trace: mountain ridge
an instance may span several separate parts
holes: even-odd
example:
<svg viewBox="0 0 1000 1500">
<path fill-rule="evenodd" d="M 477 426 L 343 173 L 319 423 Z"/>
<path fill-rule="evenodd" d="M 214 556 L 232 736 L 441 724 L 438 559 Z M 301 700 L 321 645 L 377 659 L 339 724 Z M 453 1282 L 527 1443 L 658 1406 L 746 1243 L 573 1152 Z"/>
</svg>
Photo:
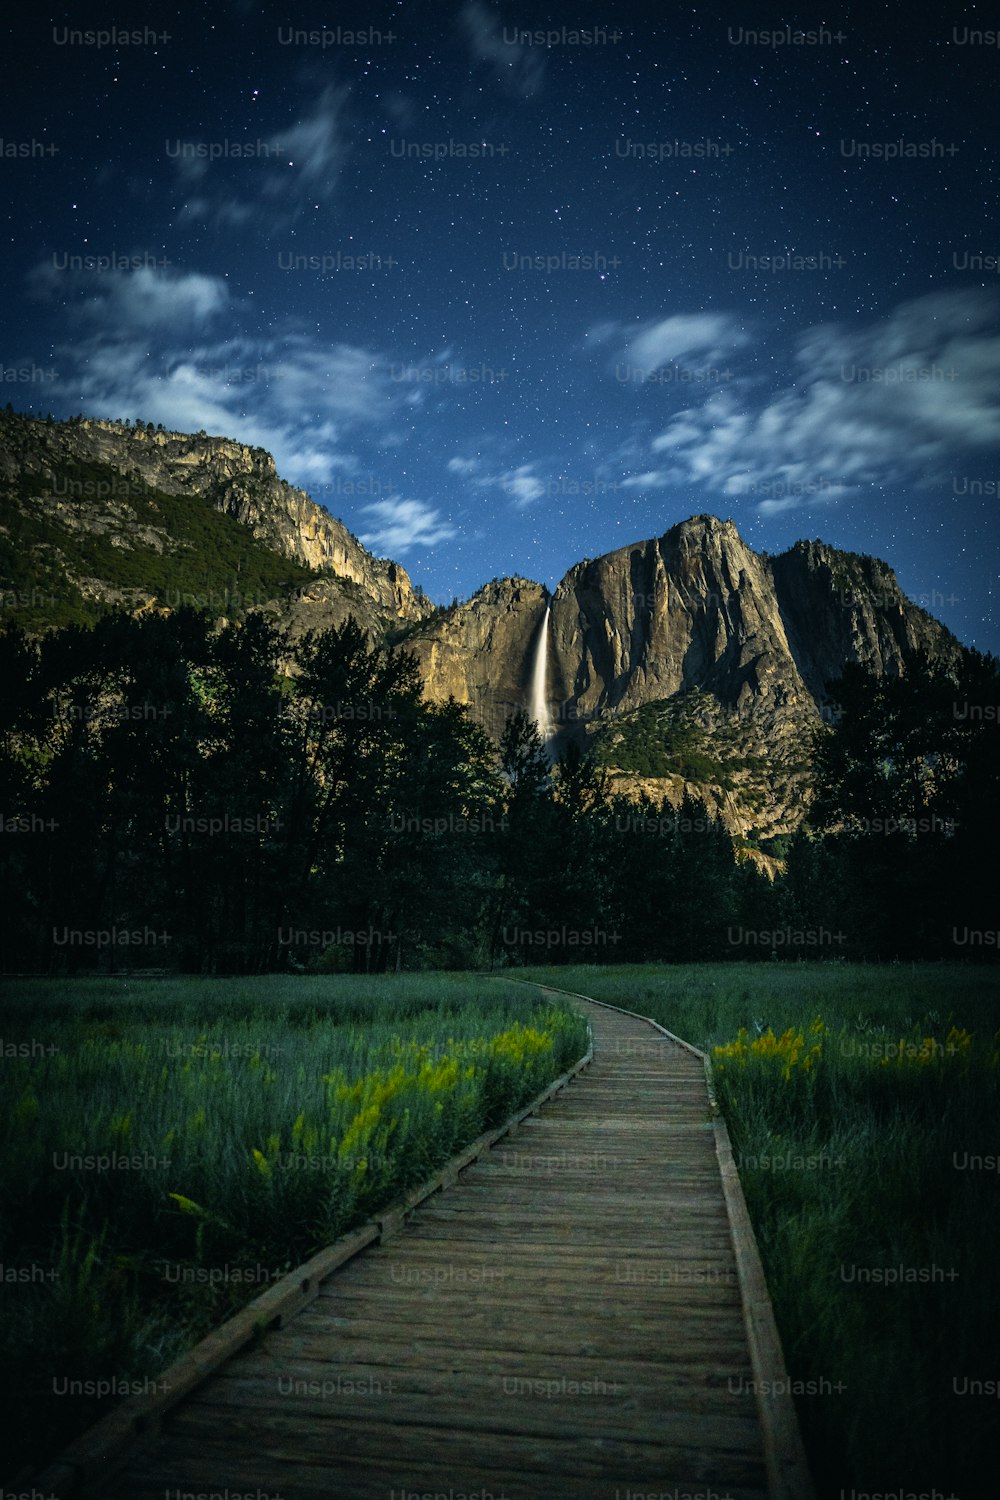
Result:
<svg viewBox="0 0 1000 1500">
<path fill-rule="evenodd" d="M 775 556 L 751 549 L 733 521 L 703 512 L 670 526 L 660 537 L 643 539 L 573 565 L 553 590 L 524 577 L 493 579 L 464 601 L 437 608 L 416 589 L 399 563 L 373 557 L 347 528 L 308 495 L 279 478 L 271 454 L 241 441 L 85 417 L 57 423 L 7 412 L 0 414 L 0 559 L 14 575 L 0 578 L 7 599 L 36 577 L 59 579 L 92 612 L 164 599 L 164 578 L 212 579 L 232 566 L 239 578 L 259 579 L 257 591 L 235 589 L 217 613 L 231 615 L 262 607 L 294 637 L 354 618 L 371 636 L 415 655 L 430 700 L 461 702 L 494 739 L 512 713 L 527 706 L 537 638 L 548 610 L 546 694 L 558 746 L 574 740 L 597 751 L 616 784 L 676 803 L 693 784 L 733 832 L 752 841 L 774 837 L 793 829 L 809 796 L 811 739 L 829 718 L 828 685 L 851 661 L 897 675 L 910 651 L 954 661 L 963 648 L 946 627 L 904 595 L 889 564 L 805 538 Z M 212 608 L 216 599 L 194 587 L 190 601 Z"/>
<path fill-rule="evenodd" d="M 56 424 L 7 411 L 0 418 L 0 484 L 6 492 L 15 483 L 24 498 L 46 498 L 72 524 L 72 502 L 90 502 L 92 511 L 114 504 L 120 508 L 156 495 L 198 497 L 245 528 L 255 540 L 311 574 L 324 575 L 355 585 L 368 600 L 374 617 L 386 625 L 391 619 L 418 620 L 432 612 L 433 606 L 414 590 L 404 567 L 390 560 L 375 558 L 342 523 L 303 491 L 278 478 L 274 458 L 266 449 L 224 437 L 174 432 L 139 422 L 133 425 L 107 419 L 81 417 Z M 121 475 L 121 482 L 72 476 L 60 471 L 81 467 L 96 474 L 107 469 Z M 335 613 L 336 591 L 324 595 L 322 577 L 316 577 L 317 598 Z M 27 494 L 33 476 L 39 489 L 38 497 Z M 102 525 L 100 514 L 91 514 L 90 524 Z"/>
</svg>

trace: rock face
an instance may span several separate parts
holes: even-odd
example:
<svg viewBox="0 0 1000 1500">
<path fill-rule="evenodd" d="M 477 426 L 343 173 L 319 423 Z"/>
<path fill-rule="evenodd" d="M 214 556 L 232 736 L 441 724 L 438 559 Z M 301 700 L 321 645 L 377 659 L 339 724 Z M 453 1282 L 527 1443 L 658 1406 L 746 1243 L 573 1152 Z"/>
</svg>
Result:
<svg viewBox="0 0 1000 1500">
<path fill-rule="evenodd" d="M 555 590 L 552 611 L 557 692 L 576 705 L 576 718 L 586 721 L 610 710 L 627 710 L 698 685 L 732 708 L 773 696 L 779 702 L 804 689 L 792 660 L 767 561 L 746 547 L 732 523 L 703 515 L 673 528 L 662 539 L 644 542 L 574 566 Z"/>
<path fill-rule="evenodd" d="M 605 763 L 622 771 L 621 786 L 637 790 L 627 753 L 615 760 L 615 743 L 628 745 L 633 718 L 652 704 L 684 704 L 684 732 L 697 738 L 722 766 L 724 780 L 700 784 L 705 799 L 735 834 L 756 838 L 788 832 L 799 821 L 809 789 L 809 746 L 826 713 L 826 687 L 849 661 L 871 663 L 879 672 L 898 673 L 905 651 L 919 648 L 950 660 L 962 649 L 945 627 L 904 598 L 890 568 L 875 559 L 840 552 L 819 542 L 801 542 L 775 559 L 749 549 L 731 522 L 702 514 L 674 527 L 663 536 L 573 566 L 551 597 L 549 671 L 550 710 L 561 739 L 598 739 Z M 492 585 L 450 616 L 425 623 L 408 643 L 420 656 L 430 697 L 470 703 L 493 734 L 513 705 L 527 708 L 531 652 L 547 599 L 538 587 L 515 580 Z M 684 774 L 640 778 L 644 790 L 677 803 L 685 790 Z M 661 726 L 667 739 L 678 718 L 665 710 Z"/>
<path fill-rule="evenodd" d="M 904 652 L 920 649 L 951 659 L 961 647 L 944 626 L 904 596 L 890 567 L 876 558 L 841 552 L 819 541 L 801 541 L 771 562 L 775 594 L 784 621 L 789 646 L 800 674 L 814 696 L 821 696 L 824 682 L 836 675 L 846 660 L 870 664 L 878 672 L 897 676 Z"/>
<path fill-rule="evenodd" d="M 534 646 L 544 617 L 547 595 L 542 586 L 516 577 L 487 585 L 469 601 L 441 614 L 406 638 L 400 645 L 417 657 L 428 697 L 441 703 L 451 697 L 470 708 L 471 715 L 492 737 L 498 737 L 507 719 L 518 710 L 527 707 Z"/>
<path fill-rule="evenodd" d="M 97 490 L 73 497 L 95 502 L 82 512 L 79 502 L 72 506 L 74 523 L 100 529 L 109 500 L 119 511 L 131 495 L 150 488 L 169 495 L 194 495 L 247 527 L 260 542 L 282 556 L 333 577 L 317 583 L 314 599 L 316 619 L 336 624 L 352 609 L 368 628 L 380 633 L 391 625 L 421 620 L 433 613 L 433 606 L 413 589 L 406 571 L 396 563 L 374 558 L 341 523 L 300 490 L 278 478 L 273 457 L 266 450 L 202 432 L 192 435 L 88 418 L 62 423 L 19 420 L 20 429 L 28 428 L 28 439 L 21 435 L 19 452 L 0 446 L 0 482 L 29 487 L 33 475 L 42 488 L 60 463 L 102 465 L 123 476 L 121 485 L 111 497 Z M 157 546 L 156 537 L 143 538 L 136 532 L 136 542 Z"/>
<path fill-rule="evenodd" d="M 826 685 L 848 661 L 870 662 L 881 672 L 897 673 L 905 650 L 919 648 L 952 657 L 960 648 L 947 629 L 904 597 L 890 568 L 877 560 L 840 552 L 819 542 L 801 542 L 774 560 L 750 550 L 731 522 L 700 515 L 673 527 L 666 535 L 577 564 L 565 575 L 551 599 L 549 684 L 553 717 L 567 730 L 698 687 L 737 716 L 762 718 L 771 710 L 801 708 L 818 720 Z M 460 702 L 485 703 L 491 695 L 526 706 L 531 639 L 540 624 L 548 596 L 540 586 L 515 578 L 489 585 L 466 604 L 421 626 L 407 643 L 420 657 L 432 698 L 454 695 Z"/>
<path fill-rule="evenodd" d="M 672 528 L 665 536 L 574 566 L 559 585 L 552 600 L 556 692 L 577 705 L 577 718 L 630 708 L 698 686 L 736 712 L 768 702 L 777 708 L 823 701 L 825 684 L 849 661 L 871 662 L 880 672 L 897 673 L 905 650 L 919 647 L 952 655 L 958 644 L 946 629 L 904 597 L 891 570 L 878 560 L 840 552 L 819 542 L 801 542 L 774 560 L 750 550 L 731 521 L 699 515 Z"/>
</svg>

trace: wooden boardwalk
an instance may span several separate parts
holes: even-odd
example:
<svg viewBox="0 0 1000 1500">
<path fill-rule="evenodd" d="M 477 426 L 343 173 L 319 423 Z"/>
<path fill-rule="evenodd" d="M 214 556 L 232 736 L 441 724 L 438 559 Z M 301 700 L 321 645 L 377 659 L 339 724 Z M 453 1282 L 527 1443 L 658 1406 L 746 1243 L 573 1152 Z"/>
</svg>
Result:
<svg viewBox="0 0 1000 1500">
<path fill-rule="evenodd" d="M 648 1497 L 756 1500 L 797 1491 L 768 1482 L 763 1425 L 747 1337 L 746 1300 L 701 1057 L 639 1019 L 580 1000 L 594 1027 L 594 1059 L 589 1069 L 461 1175 L 457 1185 L 425 1201 L 392 1237 L 363 1250 L 328 1279 L 308 1308 L 223 1364 L 165 1417 L 159 1437 L 133 1454 L 119 1475 L 83 1492 L 111 1500 L 171 1500 L 175 1493 L 250 1495 L 271 1500 L 644 1500 Z"/>
</svg>

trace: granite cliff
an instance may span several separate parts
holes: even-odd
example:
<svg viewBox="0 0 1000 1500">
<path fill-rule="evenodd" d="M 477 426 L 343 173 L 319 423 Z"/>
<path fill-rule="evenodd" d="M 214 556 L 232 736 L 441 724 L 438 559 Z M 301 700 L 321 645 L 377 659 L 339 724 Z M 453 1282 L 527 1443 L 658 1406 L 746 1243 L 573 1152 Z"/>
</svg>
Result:
<svg viewBox="0 0 1000 1500">
<path fill-rule="evenodd" d="M 512 705 L 527 702 L 532 649 L 549 604 L 548 679 L 550 710 L 559 738 L 592 741 L 616 784 L 633 795 L 640 791 L 678 803 L 686 790 L 697 790 L 735 833 L 755 840 L 787 832 L 799 821 L 810 785 L 809 750 L 813 733 L 830 715 L 826 687 L 850 660 L 870 664 L 878 672 L 897 674 L 909 649 L 952 658 L 961 648 L 944 626 L 906 599 L 887 564 L 813 542 L 801 542 L 776 558 L 753 552 L 731 522 L 701 514 L 659 537 L 574 565 L 550 596 L 520 579 L 491 584 L 455 612 L 419 625 L 406 644 L 418 653 L 430 697 L 466 702 L 494 734 Z"/>
<path fill-rule="evenodd" d="M 528 707 L 532 652 L 544 618 L 547 595 L 542 585 L 519 578 L 509 578 L 488 584 L 465 603 L 443 612 L 407 635 L 400 645 L 416 656 L 429 698 L 444 702 L 449 696 L 469 707 L 471 715 L 494 737 L 498 737 L 511 713 Z"/>
<path fill-rule="evenodd" d="M 953 659 L 962 648 L 946 628 L 906 598 L 886 563 L 806 540 L 775 558 L 749 548 L 731 521 L 699 514 L 664 534 L 574 565 L 553 592 L 520 577 L 492 581 L 467 601 L 442 610 L 429 603 L 398 564 L 373 557 L 341 522 L 278 476 L 270 453 L 232 440 L 100 420 L 47 421 L 0 412 L 0 591 L 36 629 L 119 605 L 190 602 L 215 607 L 217 580 L 226 582 L 220 615 L 264 607 L 294 636 L 354 617 L 374 637 L 415 653 L 431 700 L 457 699 L 496 738 L 510 714 L 529 705 L 532 664 L 546 618 L 546 685 L 556 745 L 575 739 L 592 747 L 618 789 L 679 804 L 685 793 L 699 795 L 735 834 L 755 845 L 794 829 L 809 799 L 812 737 L 830 715 L 826 688 L 848 662 L 868 663 L 879 673 L 897 674 L 910 649 Z"/>
</svg>

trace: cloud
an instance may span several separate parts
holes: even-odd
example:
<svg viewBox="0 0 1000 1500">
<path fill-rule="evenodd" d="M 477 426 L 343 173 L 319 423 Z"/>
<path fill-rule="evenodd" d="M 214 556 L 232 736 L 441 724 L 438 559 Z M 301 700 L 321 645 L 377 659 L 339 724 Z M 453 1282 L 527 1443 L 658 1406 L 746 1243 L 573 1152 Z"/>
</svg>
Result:
<svg viewBox="0 0 1000 1500">
<path fill-rule="evenodd" d="M 536 461 L 532 461 L 501 472 L 485 472 L 481 460 L 453 457 L 446 465 L 449 472 L 463 476 L 478 490 L 499 490 L 511 498 L 515 508 L 524 509 L 546 494 L 546 484 L 535 472 Z"/>
<path fill-rule="evenodd" d="M 262 344 L 263 354 L 271 372 L 271 394 L 277 408 L 290 419 L 316 407 L 326 415 L 351 424 L 380 422 L 402 397 L 393 389 L 383 356 L 372 351 L 344 343 L 327 346 L 303 335 L 290 334 L 278 340 L 269 340 Z"/>
<path fill-rule="evenodd" d="M 499 16 L 481 0 L 467 0 L 459 13 L 459 26 L 475 60 L 489 64 L 498 82 L 507 93 L 522 99 L 530 98 L 541 90 L 545 72 L 545 59 L 540 49 L 504 39 L 509 28 L 502 28 Z"/>
<path fill-rule="evenodd" d="M 739 349 L 751 343 L 749 336 L 737 318 L 729 313 L 700 313 L 696 314 L 676 314 L 657 320 L 646 321 L 633 328 L 619 322 L 603 322 L 588 330 L 587 341 L 594 347 L 614 344 L 616 371 L 623 363 L 639 375 L 647 375 L 664 366 L 675 365 L 689 366 L 696 355 L 698 364 L 712 366 L 724 363 Z"/>
<path fill-rule="evenodd" d="M 298 179 L 312 192 L 331 189 L 348 152 L 347 144 L 341 132 L 341 115 L 348 91 L 330 86 L 323 91 L 310 112 L 298 118 L 294 124 L 275 133 L 282 150 L 277 160 L 284 169 L 281 177 L 268 179 L 266 187 L 272 193 L 289 180 L 283 173 L 294 167 Z"/>
<path fill-rule="evenodd" d="M 837 322 L 808 329 L 796 339 L 788 361 L 792 380 L 761 400 L 752 380 L 738 380 L 675 415 L 650 444 L 654 455 L 670 458 L 685 482 L 698 481 L 726 495 L 755 496 L 761 514 L 773 515 L 800 505 L 826 504 L 865 485 L 942 480 L 957 455 L 1000 445 L 1000 297 L 990 291 L 938 292 L 897 306 L 886 319 L 856 328 Z M 662 352 L 669 342 L 653 340 L 652 353 Z"/>
<path fill-rule="evenodd" d="M 702 361 L 711 365 L 724 360 L 737 348 L 746 344 L 749 340 L 730 315 L 720 314 L 675 315 L 645 326 L 627 343 L 625 352 L 630 362 L 639 369 L 649 372 L 670 364 L 684 363 L 689 356 L 698 355 Z"/>
<path fill-rule="evenodd" d="M 258 211 L 252 203 L 240 200 L 234 196 L 205 194 L 205 196 L 191 197 L 186 200 L 178 215 L 178 222 L 189 221 L 198 224 L 210 224 L 218 228 L 239 229 L 253 220 Z"/>
<path fill-rule="evenodd" d="M 629 476 L 622 481 L 622 487 L 642 489 L 667 487 L 675 476 L 670 471 L 660 470 L 647 470 L 638 474 Z"/>
<path fill-rule="evenodd" d="M 278 128 L 259 132 L 252 140 L 234 139 L 228 149 L 251 147 L 249 155 L 228 154 L 210 162 L 206 157 L 181 154 L 173 158 L 178 192 L 188 193 L 177 215 L 179 223 L 209 224 L 223 228 L 238 228 L 252 220 L 263 223 L 271 233 L 291 224 L 306 206 L 332 197 L 351 148 L 344 121 L 349 89 L 327 85 L 305 110 Z M 217 142 L 185 144 L 218 146 L 226 143 Z"/>
<path fill-rule="evenodd" d="M 525 464 L 501 476 L 498 481 L 505 492 L 512 496 L 515 506 L 523 508 L 545 495 L 545 484 L 532 472 L 533 464 Z"/>
<path fill-rule="evenodd" d="M 370 503 L 362 508 L 362 514 L 372 518 L 373 527 L 358 537 L 362 544 L 374 549 L 382 549 L 386 555 L 399 556 L 416 546 L 433 547 L 458 535 L 455 528 L 440 518 L 438 510 L 418 501 L 399 498 L 390 498 Z"/>
<path fill-rule="evenodd" d="M 118 276 L 110 283 L 111 293 L 108 308 L 101 312 L 129 327 L 144 328 L 171 326 L 180 322 L 202 324 L 225 310 L 229 300 L 229 290 L 225 280 L 197 273 L 161 276 L 147 266 L 135 271 Z"/>
<path fill-rule="evenodd" d="M 62 270 L 54 260 L 41 263 L 27 277 L 29 289 L 38 299 L 51 301 L 59 297 L 77 298 L 69 303 L 69 316 L 84 322 L 131 331 L 172 328 L 180 324 L 203 324 L 225 310 L 229 301 L 228 283 L 222 278 L 196 273 L 178 273 L 157 264 L 146 264 L 146 256 L 135 256 L 140 263 L 133 269 L 74 269 L 72 262 Z"/>
<path fill-rule="evenodd" d="M 393 90 L 385 90 L 378 100 L 386 114 L 396 128 L 403 131 L 408 131 L 414 127 L 419 119 L 419 110 L 415 100 L 411 97 Z"/>
</svg>

